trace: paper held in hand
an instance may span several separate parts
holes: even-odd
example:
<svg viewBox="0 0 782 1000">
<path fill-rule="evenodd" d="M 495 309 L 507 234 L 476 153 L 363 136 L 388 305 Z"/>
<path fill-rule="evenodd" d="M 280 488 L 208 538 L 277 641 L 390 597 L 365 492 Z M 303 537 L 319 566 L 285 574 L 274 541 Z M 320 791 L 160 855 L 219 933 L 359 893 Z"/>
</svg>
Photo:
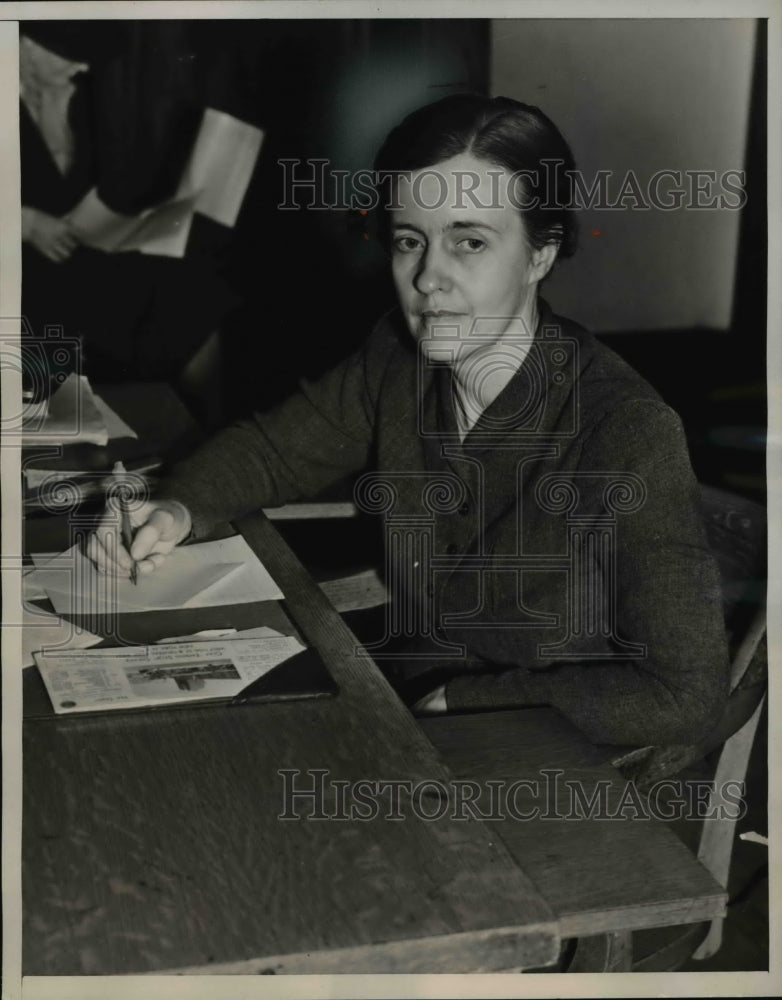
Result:
<svg viewBox="0 0 782 1000">
<path fill-rule="evenodd" d="M 189 158 L 182 175 L 176 194 L 171 198 L 134 216 L 122 215 L 109 208 L 100 198 L 95 188 L 91 189 L 69 215 L 70 222 L 86 245 L 111 253 L 137 250 L 146 254 L 182 258 L 185 254 L 194 212 L 199 213 L 229 228 L 234 226 L 257 160 L 264 134 L 261 129 L 212 108 L 206 108 Z"/>
<path fill-rule="evenodd" d="M 34 654 L 41 675 L 57 714 L 151 707 L 172 704 L 231 699 L 256 679 L 305 648 L 295 637 L 281 635 L 276 637 L 184 642 L 110 649 L 77 650 Z"/>
</svg>

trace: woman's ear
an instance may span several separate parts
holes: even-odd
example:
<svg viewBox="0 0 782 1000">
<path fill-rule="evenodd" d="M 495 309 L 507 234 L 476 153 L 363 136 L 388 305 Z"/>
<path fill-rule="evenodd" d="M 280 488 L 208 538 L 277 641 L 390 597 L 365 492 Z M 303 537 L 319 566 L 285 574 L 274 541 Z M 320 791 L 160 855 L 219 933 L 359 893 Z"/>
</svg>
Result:
<svg viewBox="0 0 782 1000">
<path fill-rule="evenodd" d="M 529 283 L 538 282 L 542 281 L 547 275 L 551 269 L 557 256 L 559 249 L 559 242 L 549 242 L 539 249 L 533 250 L 531 258 L 531 265 L 529 275 Z"/>
</svg>

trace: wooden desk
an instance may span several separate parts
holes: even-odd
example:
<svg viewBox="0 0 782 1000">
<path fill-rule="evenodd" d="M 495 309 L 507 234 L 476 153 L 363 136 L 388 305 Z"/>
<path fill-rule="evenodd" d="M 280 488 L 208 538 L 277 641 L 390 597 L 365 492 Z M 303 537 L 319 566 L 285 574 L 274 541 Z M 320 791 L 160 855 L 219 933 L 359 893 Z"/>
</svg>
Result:
<svg viewBox="0 0 782 1000">
<path fill-rule="evenodd" d="M 355 652 L 355 640 L 268 521 L 262 518 L 247 528 L 246 537 L 263 548 L 266 564 L 289 598 L 285 606 L 301 631 L 319 650 L 340 689 L 337 697 L 319 700 L 95 717 L 42 719 L 26 721 L 23 886 L 25 975 L 113 974 L 177 970 L 250 972 L 469 971 L 544 965 L 556 959 L 560 943 L 552 912 L 493 832 L 477 821 L 425 821 L 413 815 L 399 821 L 279 820 L 284 809 L 282 769 L 327 769 L 330 780 L 449 781 L 441 759 L 372 663 Z M 327 786 L 326 813 L 335 812 L 334 785 Z"/>
<path fill-rule="evenodd" d="M 724 893 L 668 830 L 656 821 L 545 820 L 487 822 L 444 818 L 425 823 L 409 813 L 401 822 L 380 817 L 370 821 L 278 819 L 284 810 L 282 769 L 327 769 L 329 779 L 436 781 L 449 788 L 453 777 L 504 780 L 538 777 L 544 768 L 561 768 L 567 778 L 581 780 L 588 794 L 597 780 L 614 777 L 598 752 L 552 711 L 542 710 L 430 719 L 418 726 L 371 662 L 354 652 L 354 639 L 268 521 L 261 519 L 247 531 L 288 596 L 285 608 L 307 638 L 319 648 L 341 691 L 334 699 L 95 717 L 38 719 L 25 722 L 24 891 L 24 973 L 30 975 L 113 974 L 156 971 L 223 972 L 390 972 L 484 971 L 545 965 L 556 958 L 560 935 L 593 934 L 706 919 L 724 912 Z M 323 811 L 332 815 L 339 809 L 333 784 L 327 784 Z M 615 780 L 611 792 L 614 801 L 622 786 Z M 258 604 L 256 621 L 267 618 Z"/>
<path fill-rule="evenodd" d="M 557 959 L 560 937 L 621 931 L 708 919 L 724 912 L 725 894 L 668 829 L 656 821 L 517 819 L 481 822 L 473 818 L 423 820 L 403 805 L 404 820 L 384 819 L 390 798 L 383 796 L 376 820 L 279 819 L 285 808 L 283 770 L 328 771 L 323 810 L 331 816 L 339 810 L 337 781 L 436 782 L 451 795 L 454 777 L 480 781 L 539 780 L 544 769 L 562 769 L 563 778 L 581 781 L 588 796 L 600 779 L 611 782 L 611 803 L 623 786 L 595 749 L 553 711 L 539 710 L 435 718 L 416 723 L 370 660 L 357 653 L 355 639 L 269 522 L 261 518 L 244 529 L 287 596 L 285 603 L 126 616 L 122 633 L 133 642 L 220 625 L 285 624 L 286 615 L 321 655 L 340 688 L 336 698 L 230 707 L 217 706 L 98 717 L 55 717 L 49 713 L 37 674 L 25 672 L 26 714 L 24 730 L 23 969 L 25 975 L 121 974 L 151 972 L 469 972 L 541 967 Z M 520 794 L 516 804 L 524 811 L 531 803 Z M 437 812 L 437 796 L 425 803 Z"/>
</svg>

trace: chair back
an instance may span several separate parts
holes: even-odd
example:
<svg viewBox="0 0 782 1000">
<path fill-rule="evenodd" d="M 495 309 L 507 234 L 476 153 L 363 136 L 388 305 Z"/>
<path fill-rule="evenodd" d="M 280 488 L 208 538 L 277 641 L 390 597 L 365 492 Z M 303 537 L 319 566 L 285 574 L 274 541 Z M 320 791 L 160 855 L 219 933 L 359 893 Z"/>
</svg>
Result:
<svg viewBox="0 0 782 1000">
<path fill-rule="evenodd" d="M 741 635 L 755 616 L 758 608 L 764 605 L 767 563 L 767 524 L 765 507 L 755 502 L 712 486 L 701 485 L 701 507 L 709 543 L 720 570 L 725 620 L 730 636 Z"/>
<path fill-rule="evenodd" d="M 722 745 L 748 721 L 765 693 L 767 674 L 765 599 L 767 558 L 767 525 L 765 508 L 756 502 L 714 487 L 701 485 L 701 506 L 709 543 L 720 570 L 723 604 L 731 661 L 731 694 L 724 712 L 707 738 L 698 744 L 639 748 L 618 753 L 611 762 L 642 791 L 664 778 L 671 776 Z"/>
</svg>

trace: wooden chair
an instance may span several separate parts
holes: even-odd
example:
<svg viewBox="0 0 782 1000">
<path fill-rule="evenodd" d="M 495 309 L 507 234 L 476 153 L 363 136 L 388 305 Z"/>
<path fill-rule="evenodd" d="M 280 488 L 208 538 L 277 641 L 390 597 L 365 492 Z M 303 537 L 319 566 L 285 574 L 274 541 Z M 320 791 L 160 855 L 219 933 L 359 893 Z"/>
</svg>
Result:
<svg viewBox="0 0 782 1000">
<path fill-rule="evenodd" d="M 660 780 L 679 773 L 694 763 L 717 755 L 707 815 L 716 814 L 723 801 L 721 791 L 727 782 L 745 782 L 751 752 L 766 693 L 767 667 L 765 587 L 766 559 L 766 511 L 761 505 L 706 485 L 702 489 L 702 504 L 709 540 L 720 567 L 724 609 L 731 650 L 730 696 L 724 714 L 708 737 L 697 744 L 643 748 L 615 757 L 612 762 L 642 793 Z M 689 958 L 706 959 L 717 953 L 722 941 L 723 920 L 682 928 L 632 966 L 639 971 L 675 970 Z M 737 819 L 731 808 L 724 815 L 704 819 L 696 855 L 718 882 L 727 888 Z"/>
</svg>

